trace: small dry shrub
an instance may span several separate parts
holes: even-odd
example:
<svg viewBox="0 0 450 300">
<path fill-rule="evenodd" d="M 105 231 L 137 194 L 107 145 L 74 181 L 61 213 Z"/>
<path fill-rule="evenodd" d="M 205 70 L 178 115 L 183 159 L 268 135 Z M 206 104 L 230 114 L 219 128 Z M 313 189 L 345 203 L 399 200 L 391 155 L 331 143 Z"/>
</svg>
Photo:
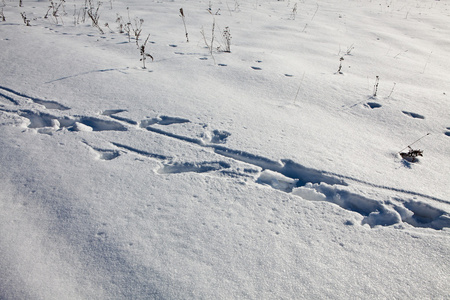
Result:
<svg viewBox="0 0 450 300">
<path fill-rule="evenodd" d="M 415 162 L 417 161 L 417 157 L 419 156 L 423 157 L 423 150 L 415 150 L 410 147 L 408 152 L 401 152 L 400 155 L 402 158 L 410 162 Z"/>
</svg>

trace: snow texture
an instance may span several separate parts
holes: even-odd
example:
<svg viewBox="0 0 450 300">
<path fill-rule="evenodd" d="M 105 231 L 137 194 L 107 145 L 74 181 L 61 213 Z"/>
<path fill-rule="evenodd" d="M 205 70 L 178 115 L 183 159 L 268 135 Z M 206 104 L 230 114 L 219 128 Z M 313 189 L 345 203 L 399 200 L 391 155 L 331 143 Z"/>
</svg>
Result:
<svg viewBox="0 0 450 300">
<path fill-rule="evenodd" d="M 450 293 L 450 111 L 449 98 L 450 3 L 435 0 L 253 1 L 118 0 L 101 2 L 74 0 L 58 1 L 2 1 L 0 11 L 0 299 L 446 299 Z M 423 151 L 423 157 L 407 161 L 399 154 L 409 148 Z"/>
</svg>

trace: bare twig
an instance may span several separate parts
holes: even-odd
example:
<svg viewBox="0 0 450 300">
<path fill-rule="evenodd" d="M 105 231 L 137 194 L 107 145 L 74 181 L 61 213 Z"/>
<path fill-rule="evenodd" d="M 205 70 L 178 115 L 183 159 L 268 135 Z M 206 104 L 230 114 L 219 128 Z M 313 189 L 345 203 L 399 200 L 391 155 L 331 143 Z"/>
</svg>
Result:
<svg viewBox="0 0 450 300">
<path fill-rule="evenodd" d="M 342 61 L 344 61 L 344 58 L 342 57 L 340 57 L 340 63 L 339 67 L 337 71 L 337 73 L 342 74 L 344 73 L 341 71 L 342 67 Z"/>
<path fill-rule="evenodd" d="M 153 56 L 145 52 L 145 47 L 147 43 L 150 36 L 150 34 L 149 34 L 146 39 L 144 43 L 140 46 L 140 53 L 141 57 L 140 61 L 144 62 L 143 63 L 143 69 L 146 69 L 145 62 L 147 58 L 148 57 L 149 57 L 153 60 L 152 61 L 154 60 Z"/>
<path fill-rule="evenodd" d="M 422 72 L 423 75 L 424 73 L 426 68 L 430 60 L 430 59 L 432 52 L 433 51 L 431 51 L 428 57 Z"/>
<path fill-rule="evenodd" d="M 379 76 L 376 76 L 376 80 L 374 86 L 373 93 L 373 97 L 376 97 L 377 95 L 378 88 L 379 82 Z"/>
<path fill-rule="evenodd" d="M 140 46 L 138 44 L 139 37 L 142 31 L 142 25 L 144 21 L 143 19 L 139 19 L 139 22 L 136 17 L 135 22 L 135 26 L 137 27 L 132 27 L 135 37 L 136 43 L 136 45 Z"/>
<path fill-rule="evenodd" d="M 56 4 L 51 0 L 50 1 L 50 5 L 44 18 L 48 18 L 49 15 L 53 16 L 55 19 L 55 23 L 58 24 L 58 18 L 60 18 L 62 23 L 63 23 L 62 17 L 60 16 L 59 11 L 59 10 L 62 6 L 64 10 L 63 2 L 64 4 L 65 2 L 65 0 L 60 0 L 60 3 Z M 51 13 L 49 12 L 52 11 Z"/>
<path fill-rule="evenodd" d="M 212 29 L 211 40 L 211 45 L 210 50 L 212 56 L 213 45 L 215 36 L 215 19 L 213 19 Z"/>
<path fill-rule="evenodd" d="M 392 94 L 396 85 L 395 81 L 392 89 L 390 93 L 387 98 L 391 98 L 390 97 Z"/>
<path fill-rule="evenodd" d="M 124 29 L 123 18 L 121 16 L 117 14 L 116 23 L 118 23 L 119 34 L 120 33 L 124 33 Z"/>
<path fill-rule="evenodd" d="M 189 41 L 188 33 L 185 21 L 185 17 L 184 13 L 183 8 L 180 8 L 180 17 L 182 18 L 185 30 L 185 34 L 187 41 L 188 43 Z"/>
<path fill-rule="evenodd" d="M 317 7 L 315 12 L 311 19 L 312 22 L 315 17 L 317 13 L 319 8 L 319 4 L 317 3 L 316 2 Z"/>
<path fill-rule="evenodd" d="M 32 26 L 30 25 L 30 21 L 31 20 L 27 19 L 25 12 L 22 12 L 21 15 L 25 25 L 28 26 Z"/>
<path fill-rule="evenodd" d="M 304 71 L 302 78 L 300 82 L 299 88 L 298 88 L 294 101 L 294 103 L 295 105 L 299 92 L 302 85 L 303 79 L 304 81 L 305 73 Z"/>
<path fill-rule="evenodd" d="M 351 53 L 354 48 L 354 44 L 351 44 L 348 48 L 347 46 L 347 50 L 345 54 L 346 55 L 351 55 Z"/>
<path fill-rule="evenodd" d="M 202 26 L 201 33 L 202 34 L 205 44 L 207 47 L 210 53 L 210 54 L 214 61 L 214 65 L 215 63 L 215 59 L 213 53 L 213 49 L 214 35 L 215 21 L 213 18 L 212 35 L 211 40 L 211 44 L 208 44 L 205 33 L 203 28 Z"/>
<path fill-rule="evenodd" d="M 427 134 L 418 139 L 404 148 L 397 153 L 400 153 L 404 150 L 408 148 L 411 148 L 411 146 L 427 136 L 431 134 L 432 133 L 427 133 Z"/>
<path fill-rule="evenodd" d="M 226 52 L 230 53 L 231 51 L 231 34 L 229 28 L 230 27 L 225 27 L 223 34 L 222 33 L 225 43 L 225 48 L 224 52 Z"/>
<path fill-rule="evenodd" d="M 104 32 L 100 26 L 99 23 L 99 16 L 100 16 L 98 12 L 101 4 L 101 2 L 98 2 L 98 4 L 96 10 L 92 4 L 91 0 L 89 0 L 90 7 L 89 8 L 87 11 L 88 16 L 91 18 L 92 22 L 92 26 L 97 28 L 100 32 L 102 34 L 104 34 Z"/>
<path fill-rule="evenodd" d="M 297 3 L 295 3 L 293 9 L 292 8 L 291 19 L 294 20 L 295 20 L 297 13 Z"/>
</svg>

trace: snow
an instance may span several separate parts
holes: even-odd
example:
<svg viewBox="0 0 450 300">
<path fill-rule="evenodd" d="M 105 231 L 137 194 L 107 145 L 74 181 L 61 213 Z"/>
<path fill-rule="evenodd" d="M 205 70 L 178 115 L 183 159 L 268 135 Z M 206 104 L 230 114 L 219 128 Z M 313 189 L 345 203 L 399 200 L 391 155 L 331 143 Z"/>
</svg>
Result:
<svg viewBox="0 0 450 300">
<path fill-rule="evenodd" d="M 0 254 L 0 299 L 276 299 L 351 298 L 446 299 L 450 293 L 450 188 L 450 114 L 449 95 L 450 7 L 446 1 L 378 0 L 311 1 L 181 1 L 104 1 L 98 10 L 101 33 L 87 17 L 83 23 L 85 0 L 66 0 L 54 16 L 45 17 L 51 1 L 4 1 L 0 5 Z M 143 18 L 139 47 L 150 36 L 144 50 L 151 55 L 144 64 L 134 37 L 118 31 L 118 15 L 124 25 L 129 19 L 135 28 Z M 424 154 L 415 161 L 402 159 L 399 152 L 408 151 L 408 145 Z M 231 52 L 227 54 L 223 32 L 227 26 L 231 35 Z M 187 43 L 180 7 L 184 12 L 189 39 Z M 20 13 L 24 13 L 31 26 L 26 26 Z M 211 45 L 213 23 L 215 31 L 212 52 Z"/>
</svg>

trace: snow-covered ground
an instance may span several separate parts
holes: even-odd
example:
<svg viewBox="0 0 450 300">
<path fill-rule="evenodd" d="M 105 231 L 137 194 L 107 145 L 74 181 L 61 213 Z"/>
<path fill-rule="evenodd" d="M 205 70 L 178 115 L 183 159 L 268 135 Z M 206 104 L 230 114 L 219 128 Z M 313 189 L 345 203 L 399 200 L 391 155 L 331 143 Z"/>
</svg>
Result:
<svg viewBox="0 0 450 300">
<path fill-rule="evenodd" d="M 92 2 L 80 0 L 50 1 L 2 0 L 0 12 L 0 299 L 448 299 L 450 292 L 450 59 L 450 6 L 448 1 L 422 0 L 309 0 L 297 1 L 241 0 L 157 1 L 145 0 Z M 408 145 L 424 154 L 413 162 L 402 159 L 399 152 L 408 152 Z M 228 53 L 226 32 L 232 37 Z M 142 28 L 137 44 L 134 32 Z M 143 44 L 146 61 L 140 61 Z M 99 20 L 96 28 L 89 15 Z"/>
</svg>

